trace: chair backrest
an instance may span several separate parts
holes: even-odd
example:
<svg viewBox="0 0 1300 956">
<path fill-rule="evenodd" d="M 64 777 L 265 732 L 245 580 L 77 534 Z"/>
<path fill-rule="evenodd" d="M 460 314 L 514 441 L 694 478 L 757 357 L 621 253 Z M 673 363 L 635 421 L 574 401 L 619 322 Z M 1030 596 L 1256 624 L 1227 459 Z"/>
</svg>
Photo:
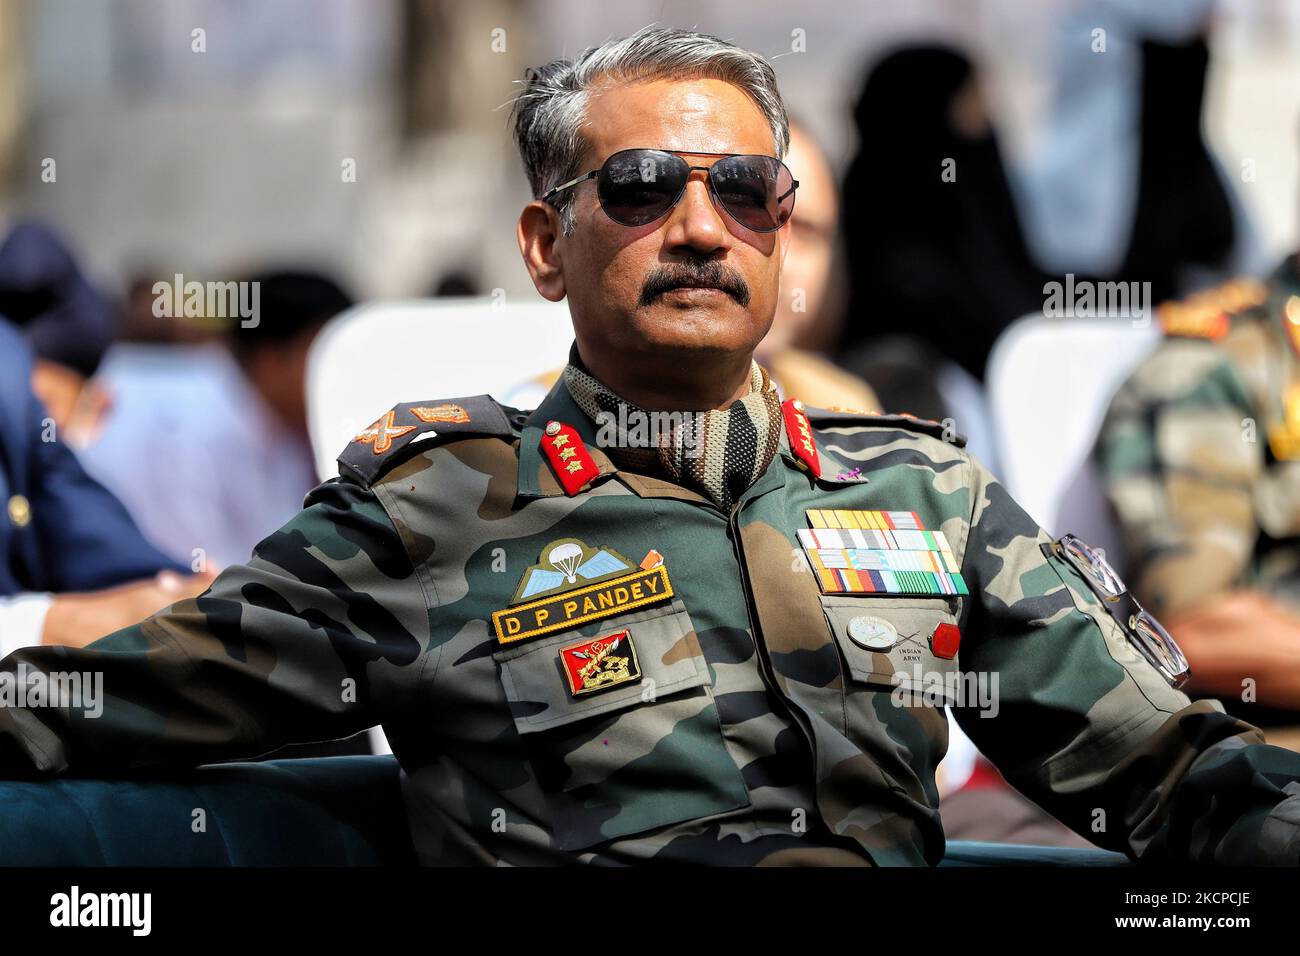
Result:
<svg viewBox="0 0 1300 956">
<path fill-rule="evenodd" d="M 509 305 L 490 298 L 449 298 L 364 304 L 348 310 L 332 320 L 315 340 L 308 361 L 306 388 L 310 438 L 319 475 L 324 480 L 337 474 L 336 458 L 355 435 L 396 403 L 483 394 L 501 398 L 531 377 L 564 366 L 573 337 L 567 305 L 540 301 Z"/>
<path fill-rule="evenodd" d="M 1122 564 L 1121 540 L 1090 456 L 1102 419 L 1116 390 L 1159 340 L 1158 326 L 1150 322 L 1141 327 L 1121 318 L 1087 318 L 1051 319 L 1033 314 L 1012 324 L 999 338 L 991 354 L 986 377 L 1004 484 L 1013 497 L 1051 534 L 1073 533 L 1106 552 L 1114 564 Z"/>
</svg>

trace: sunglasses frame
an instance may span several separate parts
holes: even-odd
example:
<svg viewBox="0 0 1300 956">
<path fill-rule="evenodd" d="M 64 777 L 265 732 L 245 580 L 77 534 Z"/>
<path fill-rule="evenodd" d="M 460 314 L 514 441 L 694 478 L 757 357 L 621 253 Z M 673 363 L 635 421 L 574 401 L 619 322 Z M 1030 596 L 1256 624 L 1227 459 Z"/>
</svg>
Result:
<svg viewBox="0 0 1300 956">
<path fill-rule="evenodd" d="M 1116 622 L 1125 630 L 1130 642 L 1173 688 L 1181 688 L 1191 676 L 1190 664 L 1174 639 L 1155 618 L 1137 601 L 1102 554 L 1072 534 L 1067 534 L 1054 541 L 1039 546 L 1046 557 L 1058 556 L 1076 570 Z M 1081 557 L 1072 549 L 1071 545 L 1076 545 L 1100 565 L 1099 570 L 1122 590 L 1112 594 L 1102 589 L 1087 568 L 1080 566 Z M 1170 659 L 1170 665 L 1163 661 L 1161 652 L 1147 645 L 1156 642 L 1166 645 L 1163 649 Z M 1139 632 L 1139 623 L 1145 624 L 1155 637 L 1150 639 Z"/>
<path fill-rule="evenodd" d="M 788 196 L 795 196 L 799 183 L 782 160 L 762 154 L 723 153 L 660 149 L 656 147 L 635 147 L 613 152 L 599 167 L 549 190 L 540 200 L 549 204 L 554 196 L 563 191 L 573 188 L 590 179 L 597 178 L 614 157 L 633 152 L 658 152 L 680 157 L 687 156 L 713 157 L 719 160 L 730 158 L 752 156 L 774 161 L 790 173 L 791 185 L 788 191 L 777 197 L 777 203 L 781 202 Z M 660 215 L 644 223 L 632 224 L 621 222 L 608 212 L 598 192 L 598 201 L 607 217 L 620 225 L 636 228 L 656 222 L 671 212 L 682 199 L 692 171 L 705 171 L 709 192 L 716 206 L 741 227 L 758 234 L 769 234 L 777 231 L 792 220 L 794 210 L 793 199 L 790 214 L 784 222 L 769 229 L 758 229 L 741 222 L 731 211 L 717 193 L 712 174 L 715 163 L 709 166 L 695 166 L 687 163 L 687 174 L 683 179 L 681 188 Z"/>
</svg>

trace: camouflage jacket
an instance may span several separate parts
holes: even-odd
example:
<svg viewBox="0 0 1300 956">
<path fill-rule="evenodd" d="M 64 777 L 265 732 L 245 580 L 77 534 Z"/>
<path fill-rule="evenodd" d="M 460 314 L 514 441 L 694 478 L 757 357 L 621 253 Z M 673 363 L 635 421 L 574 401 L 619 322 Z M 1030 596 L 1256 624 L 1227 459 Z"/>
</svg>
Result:
<svg viewBox="0 0 1300 956">
<path fill-rule="evenodd" d="M 93 774 L 260 754 L 287 742 L 342 736 L 381 722 L 402 765 L 415 846 L 425 863 L 935 864 L 945 851 L 933 773 L 948 744 L 944 702 L 962 700 L 956 719 L 1017 788 L 1092 841 L 1136 856 L 1226 862 L 1300 863 L 1300 755 L 1263 744 L 1259 731 L 1206 702 L 1191 704 L 1140 657 L 1073 568 L 1041 547 L 1049 540 L 983 467 L 934 425 L 903 417 L 808 411 L 807 432 L 785 431 L 775 459 L 728 513 L 665 478 L 618 468 L 596 444 L 596 430 L 560 383 L 532 415 L 503 408 L 485 397 L 398 406 L 349 446 L 340 478 L 321 484 L 295 519 L 260 543 L 248 564 L 227 569 L 209 591 L 83 649 L 35 648 L 10 655 L 0 673 L 102 671 L 106 700 L 97 719 L 74 708 L 0 707 L 0 769 L 9 774 Z M 813 573 L 797 532 L 839 524 L 869 539 L 942 544 L 958 573 L 914 572 L 906 588 L 824 594 L 819 582 L 843 580 L 824 565 Z M 563 461 L 551 420 L 584 445 L 595 473 L 567 494 L 550 461 Z M 982 707 L 953 678 L 996 680 Z"/>
<path fill-rule="evenodd" d="M 1240 281 L 1158 309 L 1167 337 L 1140 365 L 1116 395 L 1102 425 L 1096 454 L 1110 498 L 1122 526 L 1136 593 L 1159 613 L 1180 612 L 1237 586 L 1263 589 L 1300 610 L 1300 265 L 1294 257 L 1281 266 L 1267 286 Z"/>
</svg>

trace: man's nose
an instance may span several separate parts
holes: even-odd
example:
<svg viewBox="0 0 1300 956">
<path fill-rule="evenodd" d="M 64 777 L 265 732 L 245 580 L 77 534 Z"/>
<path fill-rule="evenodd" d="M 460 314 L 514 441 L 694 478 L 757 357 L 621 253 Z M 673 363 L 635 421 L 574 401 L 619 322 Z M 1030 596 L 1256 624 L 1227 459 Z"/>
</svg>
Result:
<svg viewBox="0 0 1300 956">
<path fill-rule="evenodd" d="M 689 250 L 696 255 L 715 255 L 730 249 L 732 237 L 719 209 L 713 203 L 704 170 L 693 170 L 686 186 L 683 196 L 672 212 L 666 225 L 668 247 Z"/>
</svg>

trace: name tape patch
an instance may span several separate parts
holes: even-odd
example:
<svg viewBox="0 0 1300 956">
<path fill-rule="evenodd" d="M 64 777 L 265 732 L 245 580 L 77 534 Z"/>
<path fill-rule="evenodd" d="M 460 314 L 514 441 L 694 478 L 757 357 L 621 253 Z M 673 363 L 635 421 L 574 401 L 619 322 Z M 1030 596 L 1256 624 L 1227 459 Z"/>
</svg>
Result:
<svg viewBox="0 0 1300 956">
<path fill-rule="evenodd" d="M 624 613 L 630 610 L 671 598 L 674 594 L 665 565 L 655 567 L 608 580 L 598 584 L 571 590 L 549 597 L 495 611 L 492 615 L 493 625 L 499 644 L 509 644 Z"/>
</svg>

